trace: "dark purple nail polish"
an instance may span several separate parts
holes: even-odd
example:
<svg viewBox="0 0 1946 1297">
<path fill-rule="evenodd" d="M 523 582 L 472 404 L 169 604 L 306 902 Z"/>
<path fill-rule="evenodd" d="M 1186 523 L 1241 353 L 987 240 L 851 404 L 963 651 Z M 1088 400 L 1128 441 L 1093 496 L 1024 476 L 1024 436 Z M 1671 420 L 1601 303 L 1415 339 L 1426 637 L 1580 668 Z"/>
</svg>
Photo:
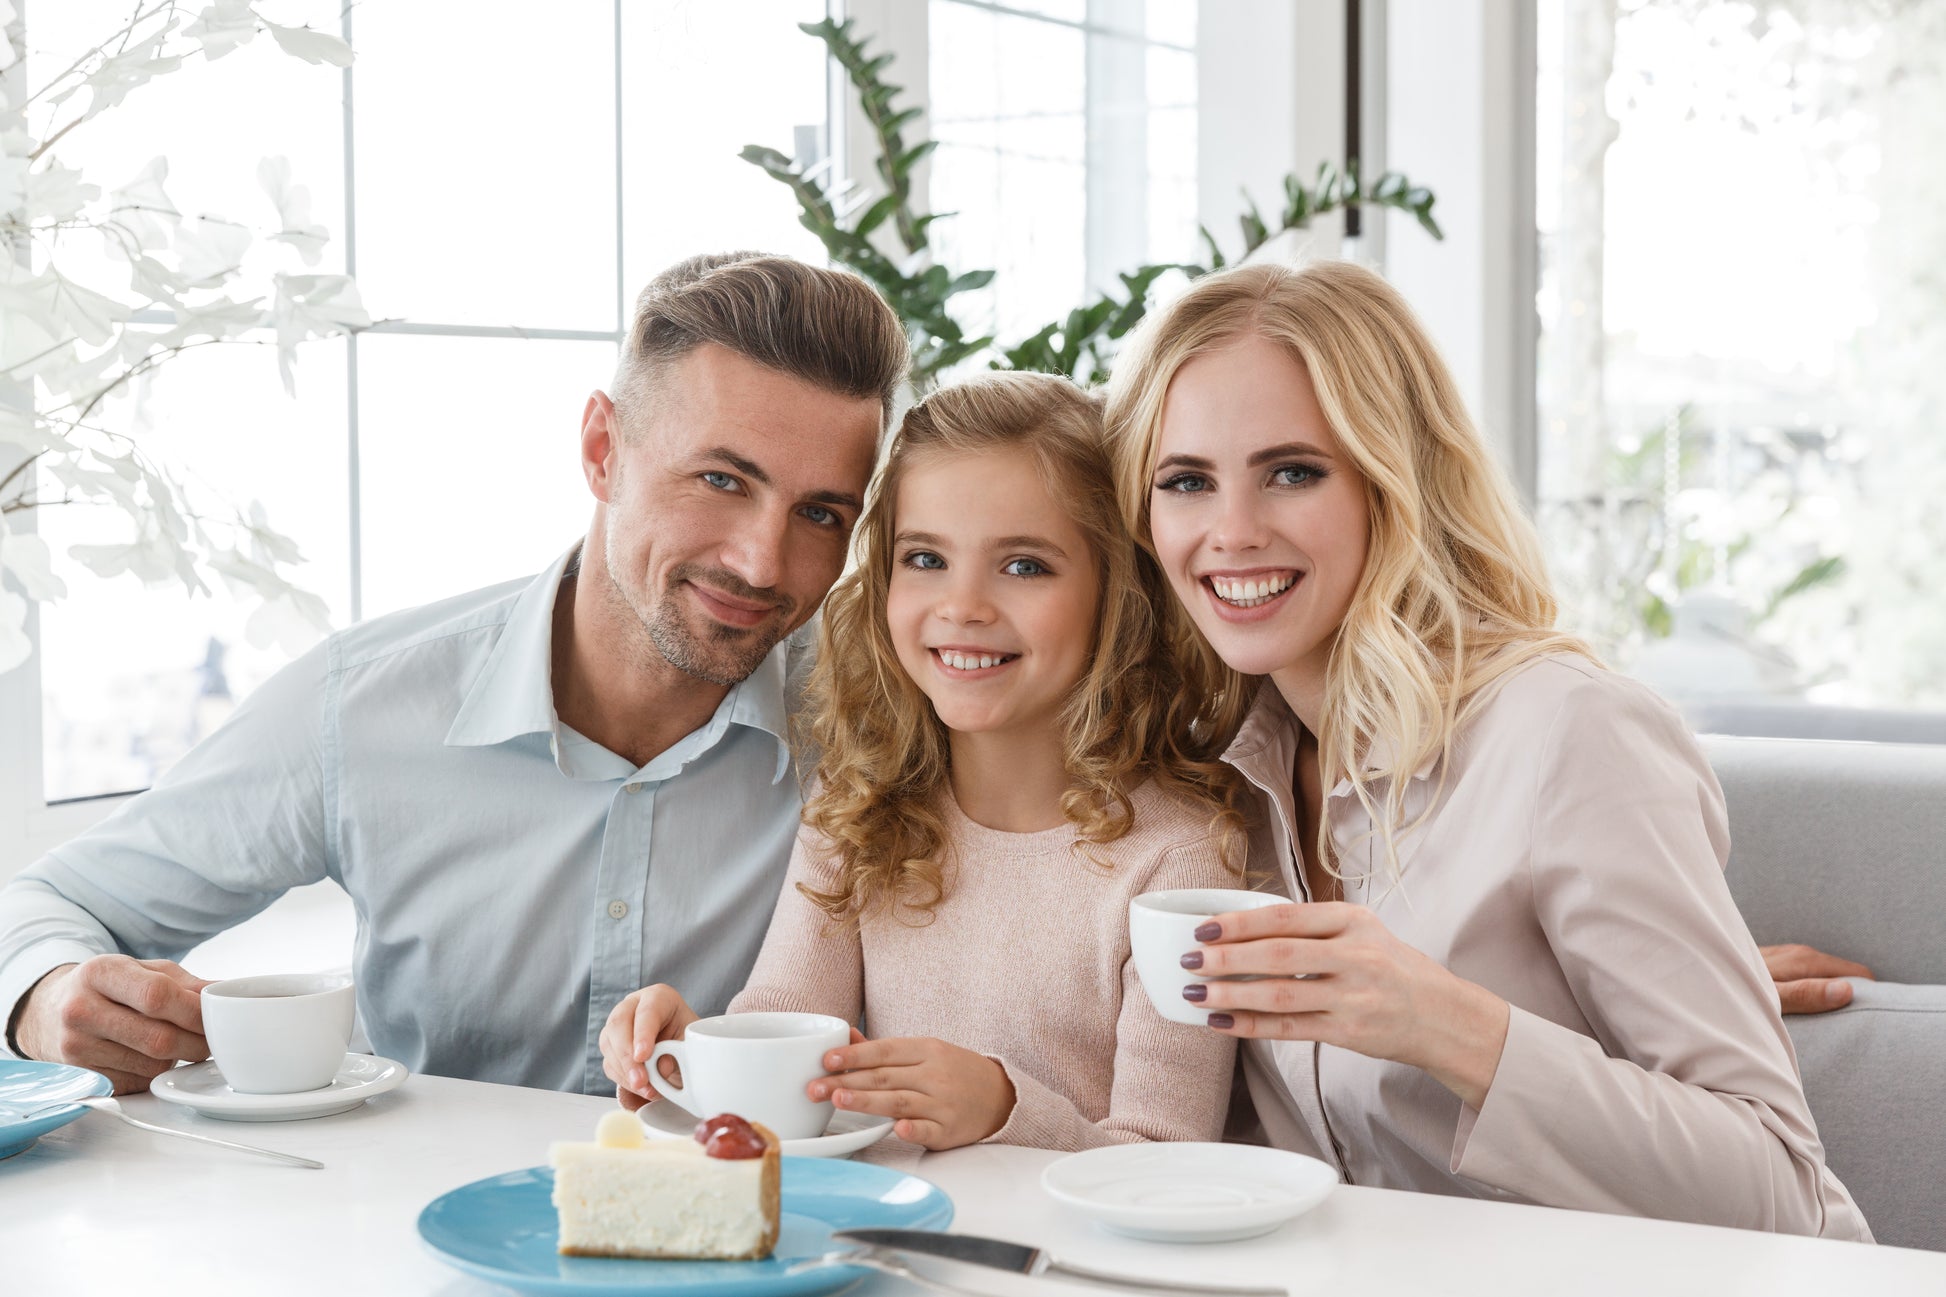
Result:
<svg viewBox="0 0 1946 1297">
<path fill-rule="evenodd" d="M 1231 1014 L 1223 1013 L 1213 1013 L 1208 1015 L 1207 1024 L 1210 1028 L 1221 1029 L 1228 1029 L 1234 1027 L 1234 1020 Z"/>
<path fill-rule="evenodd" d="M 1201 925 L 1194 930 L 1193 935 L 1194 939 L 1200 942 L 1208 942 L 1216 940 L 1222 935 L 1221 925 L 1215 922 L 1210 922 Z"/>
<path fill-rule="evenodd" d="M 1207 987 L 1201 984 L 1192 984 L 1184 986 L 1182 992 L 1184 999 L 1193 1002 L 1201 1002 L 1206 999 Z"/>
<path fill-rule="evenodd" d="M 1184 969 L 1193 970 L 1200 969 L 1203 965 L 1203 954 L 1199 951 L 1192 951 L 1181 956 L 1180 964 Z"/>
</svg>

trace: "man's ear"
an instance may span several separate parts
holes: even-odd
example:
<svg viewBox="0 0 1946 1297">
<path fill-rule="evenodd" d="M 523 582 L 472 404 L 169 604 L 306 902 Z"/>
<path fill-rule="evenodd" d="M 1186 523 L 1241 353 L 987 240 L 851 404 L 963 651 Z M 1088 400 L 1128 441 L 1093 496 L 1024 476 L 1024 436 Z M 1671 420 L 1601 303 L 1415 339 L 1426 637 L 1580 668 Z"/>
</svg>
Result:
<svg viewBox="0 0 1946 1297">
<path fill-rule="evenodd" d="M 592 494 L 602 503 L 608 503 L 618 466 L 616 458 L 622 436 L 618 418 L 611 399 L 606 393 L 596 389 L 590 396 L 584 410 L 581 432 L 581 465 Z"/>
</svg>

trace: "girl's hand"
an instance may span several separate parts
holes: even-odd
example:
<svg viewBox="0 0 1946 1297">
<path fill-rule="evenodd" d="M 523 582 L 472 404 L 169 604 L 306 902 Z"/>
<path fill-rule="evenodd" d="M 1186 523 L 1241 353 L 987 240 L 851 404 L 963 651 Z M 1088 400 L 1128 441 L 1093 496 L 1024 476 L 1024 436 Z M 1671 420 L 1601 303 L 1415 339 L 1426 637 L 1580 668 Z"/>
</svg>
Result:
<svg viewBox="0 0 1946 1297">
<path fill-rule="evenodd" d="M 660 1097 L 649 1081 L 644 1063 L 660 1041 L 681 1038 L 688 1025 L 700 1018 L 671 986 L 659 984 L 628 994 L 610 1013 L 599 1036 L 604 1073 L 617 1084 L 617 1096 L 623 1108 L 632 1112 Z M 675 1060 L 665 1056 L 658 1064 L 664 1078 L 673 1082 L 680 1080 Z"/>
<path fill-rule="evenodd" d="M 1396 938 L 1367 908 L 1344 903 L 1295 903 L 1218 915 L 1194 934 L 1205 945 L 1183 956 L 1183 966 L 1217 977 L 1239 974 L 1269 975 L 1260 982 L 1212 982 L 1185 988 L 1185 997 L 1211 1010 L 1210 1027 L 1238 1037 L 1315 1041 L 1424 1069 L 1477 1111 L 1484 1102 L 1504 1046 L 1510 1009 L 1504 1001 Z"/>
<path fill-rule="evenodd" d="M 1002 1128 L 1016 1102 L 1013 1088 L 999 1064 L 983 1055 L 932 1038 L 896 1038 L 857 1043 L 826 1053 L 823 1064 L 833 1075 L 810 1082 L 806 1092 L 816 1101 L 833 1100 L 839 1109 L 895 1117 L 894 1135 L 936 1151 L 978 1142 Z"/>
</svg>

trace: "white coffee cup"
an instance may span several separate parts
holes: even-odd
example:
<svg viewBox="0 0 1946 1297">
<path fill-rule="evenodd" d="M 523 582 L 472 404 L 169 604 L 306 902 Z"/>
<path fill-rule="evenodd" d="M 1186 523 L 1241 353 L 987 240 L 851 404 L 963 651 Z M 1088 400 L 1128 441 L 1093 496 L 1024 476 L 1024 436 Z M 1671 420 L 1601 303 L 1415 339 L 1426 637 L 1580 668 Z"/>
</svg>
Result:
<svg viewBox="0 0 1946 1297">
<path fill-rule="evenodd" d="M 783 1140 L 822 1136 L 834 1110 L 830 1102 L 813 1102 L 805 1091 L 809 1083 L 828 1074 L 822 1059 L 828 1051 L 850 1043 L 850 1025 L 840 1018 L 810 1013 L 778 1012 L 725 1015 L 690 1023 L 683 1039 L 658 1043 L 645 1067 L 655 1090 L 700 1119 L 728 1112 L 770 1127 Z M 660 1074 L 657 1063 L 664 1055 L 675 1059 L 684 1084 L 678 1089 Z"/>
<path fill-rule="evenodd" d="M 1129 906 L 1131 948 L 1141 982 L 1157 1012 L 1167 1020 L 1190 1025 L 1205 1026 L 1210 1010 L 1183 998 L 1184 986 L 1241 978 L 1211 978 L 1199 970 L 1187 970 L 1181 966 L 1182 955 L 1200 948 L 1193 932 L 1216 915 L 1288 903 L 1289 898 L 1276 894 L 1229 889 L 1186 889 L 1145 893 L 1132 899 Z"/>
<path fill-rule="evenodd" d="M 316 1090 L 330 1085 L 343 1064 L 353 1026 L 355 1005 L 353 981 L 343 974 L 296 974 L 246 977 L 213 982 L 199 993 L 204 1031 L 219 1072 L 232 1091 L 254 1094 L 280 1094 Z"/>
</svg>

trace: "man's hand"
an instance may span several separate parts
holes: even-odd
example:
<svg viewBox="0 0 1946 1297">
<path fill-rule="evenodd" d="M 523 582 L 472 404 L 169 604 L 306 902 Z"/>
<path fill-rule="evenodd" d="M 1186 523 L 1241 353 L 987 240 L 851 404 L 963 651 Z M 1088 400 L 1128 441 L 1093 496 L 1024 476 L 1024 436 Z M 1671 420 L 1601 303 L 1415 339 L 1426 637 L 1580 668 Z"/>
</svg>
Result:
<svg viewBox="0 0 1946 1297">
<path fill-rule="evenodd" d="M 617 1084 L 617 1096 L 624 1110 L 634 1111 L 661 1097 L 647 1078 L 646 1060 L 661 1041 L 681 1038 L 688 1025 L 700 1019 L 674 988 L 661 983 L 629 994 L 611 1012 L 599 1036 L 604 1073 Z M 657 1066 L 666 1081 L 679 1082 L 679 1073 L 674 1060 L 665 1056 Z"/>
<path fill-rule="evenodd" d="M 855 1043 L 825 1054 L 824 1065 L 834 1075 L 811 1082 L 806 1091 L 813 1100 L 832 1100 L 839 1109 L 895 1117 L 894 1135 L 935 1151 L 978 1142 L 1000 1130 L 1015 1106 L 1015 1090 L 1000 1065 L 983 1055 L 932 1038 L 899 1038 Z"/>
<path fill-rule="evenodd" d="M 173 961 L 138 960 L 122 955 L 100 955 L 78 964 L 63 965 L 46 974 L 22 1001 L 14 1036 L 24 1056 L 88 1068 L 109 1077 L 117 1094 L 144 1091 L 151 1079 L 182 1061 L 203 1061 L 210 1055 L 203 1033 L 199 992 L 209 982 L 193 976 Z"/>
<path fill-rule="evenodd" d="M 1867 967 L 1800 944 L 1761 947 L 1766 966 L 1776 985 L 1782 1010 L 1786 1014 L 1808 1014 L 1825 1012 L 1849 1004 L 1853 996 L 1853 988 L 1841 978 L 1852 977 L 1871 979 L 1874 975 Z"/>
</svg>

